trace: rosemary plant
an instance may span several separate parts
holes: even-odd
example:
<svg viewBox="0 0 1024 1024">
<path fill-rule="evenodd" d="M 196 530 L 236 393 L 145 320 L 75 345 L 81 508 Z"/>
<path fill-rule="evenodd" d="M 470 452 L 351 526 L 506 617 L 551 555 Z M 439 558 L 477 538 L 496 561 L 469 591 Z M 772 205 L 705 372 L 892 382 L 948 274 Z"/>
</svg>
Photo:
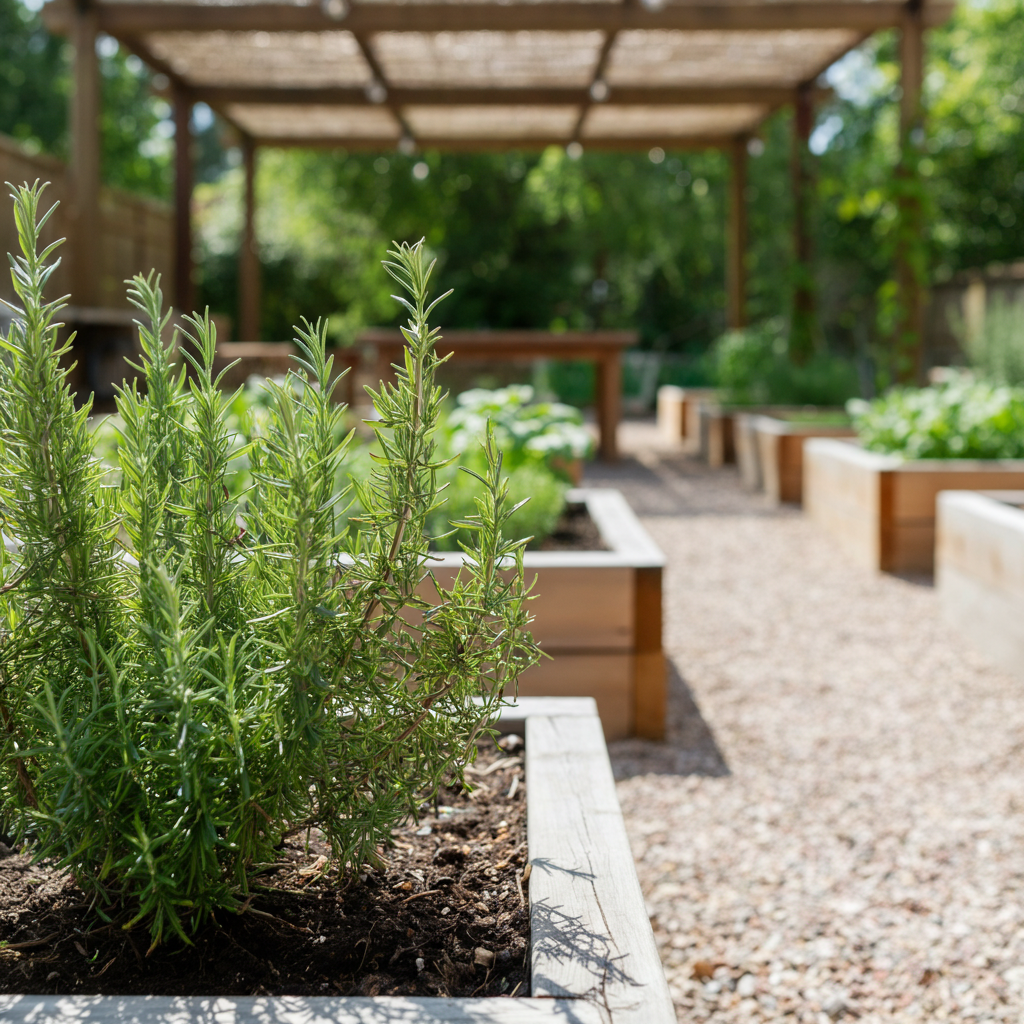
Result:
<svg viewBox="0 0 1024 1024">
<path fill-rule="evenodd" d="M 119 474 L 108 475 L 94 455 L 88 403 L 76 411 L 58 338 L 59 303 L 43 301 L 55 245 L 39 251 L 41 187 L 11 188 L 22 254 L 10 260 L 21 307 L 0 347 L 0 520 L 7 544 L 0 553 L 0 812 L 18 837 L 31 837 L 37 858 L 56 858 L 91 895 L 98 912 L 123 925 L 148 927 L 154 945 L 172 933 L 184 939 L 217 909 L 245 911 L 251 876 L 286 836 L 317 827 L 330 842 L 339 877 L 380 861 L 393 829 L 445 781 L 461 780 L 478 738 L 538 652 L 528 630 L 521 543 L 502 539 L 510 509 L 499 454 L 489 439 L 476 516 L 464 522 L 474 537 L 463 572 L 449 591 L 431 578 L 426 520 L 441 502 L 432 436 L 442 397 L 435 383 L 437 329 L 429 328 L 428 267 L 420 244 L 395 246 L 384 266 L 405 293 L 407 350 L 395 382 L 373 393 L 381 455 L 371 476 L 357 485 L 364 514 L 356 526 L 342 527 L 345 497 L 334 486 L 347 449 L 324 324 L 302 324 L 293 381 L 272 388 L 272 413 L 247 448 L 254 483 L 238 505 L 223 483 L 232 460 L 242 453 L 226 422 L 229 402 L 213 369 L 216 335 L 208 317 L 188 317 L 183 366 L 154 275 L 133 279 L 128 296 L 141 313 L 138 379 L 120 388 L 116 404 L 123 420 Z"/>
</svg>

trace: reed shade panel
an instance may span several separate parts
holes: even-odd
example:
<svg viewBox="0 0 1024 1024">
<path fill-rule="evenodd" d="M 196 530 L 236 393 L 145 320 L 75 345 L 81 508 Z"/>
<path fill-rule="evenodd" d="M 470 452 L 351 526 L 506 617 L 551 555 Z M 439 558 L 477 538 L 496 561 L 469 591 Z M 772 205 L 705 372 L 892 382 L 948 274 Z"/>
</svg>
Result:
<svg viewBox="0 0 1024 1024">
<path fill-rule="evenodd" d="M 812 30 L 793 30 L 758 32 L 631 30 L 619 33 L 611 50 L 606 78 L 610 86 L 667 85 L 725 83 L 732 85 L 795 86 L 816 76 L 819 72 L 860 41 L 862 33 L 841 29 L 828 31 Z"/>
<path fill-rule="evenodd" d="M 174 32 L 152 34 L 146 37 L 147 49 L 177 75 L 195 85 L 356 86 L 365 88 L 373 74 L 351 32 L 343 31 L 269 33 L 265 31 L 236 32 L 217 31 L 208 33 Z"/>
<path fill-rule="evenodd" d="M 901 26 L 908 8 L 902 0 L 671 0 L 653 10 L 631 0 L 335 0 L 292 2 L 278 0 L 93 0 L 97 29 L 112 35 L 169 78 L 178 95 L 207 102 L 256 144 L 388 147 L 398 143 L 454 147 L 565 144 L 577 140 L 592 148 L 731 146 L 841 56 L 877 29 Z M 51 29 L 67 32 L 75 21 L 74 0 L 51 0 L 43 10 Z M 953 6 L 947 0 L 923 0 L 925 24 L 941 23 Z"/>
</svg>

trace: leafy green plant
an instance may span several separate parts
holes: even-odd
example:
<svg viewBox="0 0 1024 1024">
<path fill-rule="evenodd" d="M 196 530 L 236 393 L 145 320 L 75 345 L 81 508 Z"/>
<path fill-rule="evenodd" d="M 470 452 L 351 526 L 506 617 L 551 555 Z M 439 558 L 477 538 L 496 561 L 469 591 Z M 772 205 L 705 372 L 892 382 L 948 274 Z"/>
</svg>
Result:
<svg viewBox="0 0 1024 1024">
<path fill-rule="evenodd" d="M 709 354 L 709 374 L 722 392 L 723 402 L 738 405 L 840 405 L 859 392 L 859 388 L 855 367 L 846 361 L 826 353 L 815 353 L 798 366 L 790 357 L 788 336 L 782 319 L 773 319 L 743 330 L 727 332 L 715 343 Z"/>
<path fill-rule="evenodd" d="M 926 388 L 898 388 L 873 401 L 854 400 L 847 404 L 855 427 L 865 447 L 874 451 L 902 455 L 908 458 L 1024 458 L 1024 390 L 975 381 L 965 374 L 943 385 Z"/>
<path fill-rule="evenodd" d="M 583 425 L 583 417 L 578 408 L 558 402 L 533 402 L 534 390 L 530 385 L 512 385 L 501 389 L 491 390 L 476 388 L 457 395 L 456 408 L 448 415 L 446 427 L 450 434 L 449 444 L 453 450 L 464 450 L 477 444 L 485 434 L 488 422 L 493 426 L 496 438 L 510 464 L 517 465 L 536 457 L 567 460 L 587 458 L 592 454 L 594 445 L 592 436 Z"/>
<path fill-rule="evenodd" d="M 347 452 L 322 323 L 299 328 L 294 386 L 271 384 L 270 413 L 248 445 L 252 482 L 242 514 L 224 482 L 240 452 L 227 423 L 230 403 L 212 372 L 216 335 L 208 317 L 188 317 L 188 369 L 177 361 L 157 280 L 137 276 L 129 293 L 142 313 L 140 380 L 121 387 L 117 404 L 123 423 L 116 484 L 94 454 L 87 405 L 75 410 L 55 324 L 61 304 L 43 301 L 53 246 L 39 253 L 39 186 L 11 188 L 23 256 L 12 258 L 14 286 L 23 306 L 0 345 L 0 522 L 10 550 L 0 548 L 0 808 L 18 837 L 32 836 L 34 853 L 69 868 L 98 911 L 124 927 L 146 926 L 154 944 L 173 934 L 184 940 L 218 908 L 243 913 L 250 907 L 250 879 L 285 837 L 316 826 L 329 841 L 340 875 L 377 862 L 394 826 L 445 780 L 461 779 L 477 738 L 538 652 L 529 633 L 520 543 L 503 538 L 511 509 L 499 453 L 489 439 L 465 567 L 450 592 L 436 587 L 431 603 L 415 595 L 429 575 L 425 522 L 438 505 L 434 430 L 442 397 L 434 384 L 437 331 L 427 326 L 429 273 L 420 245 L 396 247 L 384 266 L 405 292 L 407 350 L 396 383 L 374 392 L 380 453 L 374 472 L 357 486 L 363 513 L 357 528 L 343 528 L 336 479 Z M 415 627 L 402 614 L 409 608 L 423 612 Z"/>
<path fill-rule="evenodd" d="M 510 500 L 517 504 L 524 503 L 515 523 L 516 537 L 538 544 L 553 531 L 564 509 L 569 482 L 568 467 L 572 460 L 589 456 L 594 444 L 578 409 L 556 402 L 533 402 L 534 390 L 528 385 L 514 385 L 496 390 L 474 389 L 460 394 L 440 433 L 440 448 L 455 461 L 443 472 L 445 505 L 434 512 L 429 521 L 438 550 L 457 550 L 468 538 L 463 527 L 452 533 L 450 524 L 466 518 L 474 510 L 474 474 L 484 471 L 484 444 L 489 428 L 502 449 L 508 467 Z"/>
</svg>

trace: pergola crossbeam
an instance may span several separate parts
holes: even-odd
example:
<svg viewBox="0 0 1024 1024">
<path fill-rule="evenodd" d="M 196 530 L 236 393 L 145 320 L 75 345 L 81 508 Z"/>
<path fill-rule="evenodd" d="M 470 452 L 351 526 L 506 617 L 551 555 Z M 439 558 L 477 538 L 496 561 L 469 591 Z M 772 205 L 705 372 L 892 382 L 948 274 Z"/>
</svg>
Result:
<svg viewBox="0 0 1024 1024">
<path fill-rule="evenodd" d="M 414 88 L 392 87 L 388 91 L 388 100 L 399 106 L 419 105 L 432 106 L 549 106 L 582 105 L 588 101 L 588 89 L 559 87 L 487 88 Z M 698 85 L 692 86 L 640 87 L 617 87 L 609 91 L 606 105 L 674 106 L 756 104 L 774 107 L 793 102 L 795 90 L 785 86 L 735 86 Z M 373 106 L 374 102 L 363 88 L 343 87 L 303 87 L 198 85 L 192 89 L 196 98 L 209 104 L 270 104 L 328 106 Z M 816 102 L 823 102 L 832 95 L 829 89 L 819 89 Z"/>
<path fill-rule="evenodd" d="M 266 3 L 210 4 L 123 1 L 97 5 L 98 29 L 118 37 L 157 32 L 264 31 L 268 32 L 346 30 L 362 36 L 381 32 L 552 31 L 601 31 L 609 33 L 632 29 L 753 31 L 850 29 L 868 32 L 902 25 L 906 8 L 905 0 L 826 0 L 817 3 L 795 2 L 750 3 L 742 0 L 696 3 L 676 3 L 657 10 L 589 0 L 552 0 L 548 2 L 504 4 L 491 2 L 439 3 L 376 2 L 353 7 L 344 19 L 333 18 L 319 5 Z M 70 27 L 73 9 L 72 0 L 53 0 L 43 10 L 49 30 L 66 35 Z M 921 15 L 925 27 L 943 23 L 953 10 L 954 3 L 943 0 L 926 4 Z"/>
</svg>

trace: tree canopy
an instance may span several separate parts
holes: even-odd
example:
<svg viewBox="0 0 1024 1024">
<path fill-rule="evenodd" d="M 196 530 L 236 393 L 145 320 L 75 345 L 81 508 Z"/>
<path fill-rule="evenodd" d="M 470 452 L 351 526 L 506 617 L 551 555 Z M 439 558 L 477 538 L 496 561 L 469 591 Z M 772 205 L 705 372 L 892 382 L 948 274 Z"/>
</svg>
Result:
<svg viewBox="0 0 1024 1024">
<path fill-rule="evenodd" d="M 298 309 L 331 316 L 334 334 L 345 337 L 360 323 L 387 323 L 393 316 L 374 259 L 382 243 L 423 238 L 439 259 L 440 285 L 457 289 L 445 315 L 451 327 L 637 327 L 645 348 L 700 353 L 723 330 L 727 161 L 717 152 L 584 153 L 575 161 L 561 148 L 542 152 L 377 154 L 318 151 L 267 151 L 260 154 L 258 230 L 264 266 L 264 337 L 286 337 Z M 961 3 L 948 24 L 929 33 L 926 81 L 927 134 L 916 143 L 927 229 L 921 242 L 933 282 L 962 269 L 1024 256 L 1024 0 L 971 0 Z M 833 97 L 817 110 L 814 133 L 813 278 L 819 312 L 817 345 L 868 362 L 884 348 L 891 330 L 897 195 L 899 73 L 894 32 L 867 41 L 826 73 Z M 62 155 L 66 148 L 67 53 L 64 43 L 50 39 L 22 0 L 0 2 L 0 130 Z M 785 109 L 769 120 L 752 144 L 747 195 L 750 220 L 749 307 L 752 320 L 789 315 L 796 276 L 792 261 L 791 116 Z M 104 89 L 104 175 L 108 182 L 162 197 L 167 195 L 172 131 L 166 104 L 151 93 L 147 70 L 108 40 L 101 41 Z M 196 202 L 202 258 L 201 294 L 214 310 L 234 315 L 242 179 L 236 155 L 204 107 L 197 118 L 203 153 Z"/>
</svg>

